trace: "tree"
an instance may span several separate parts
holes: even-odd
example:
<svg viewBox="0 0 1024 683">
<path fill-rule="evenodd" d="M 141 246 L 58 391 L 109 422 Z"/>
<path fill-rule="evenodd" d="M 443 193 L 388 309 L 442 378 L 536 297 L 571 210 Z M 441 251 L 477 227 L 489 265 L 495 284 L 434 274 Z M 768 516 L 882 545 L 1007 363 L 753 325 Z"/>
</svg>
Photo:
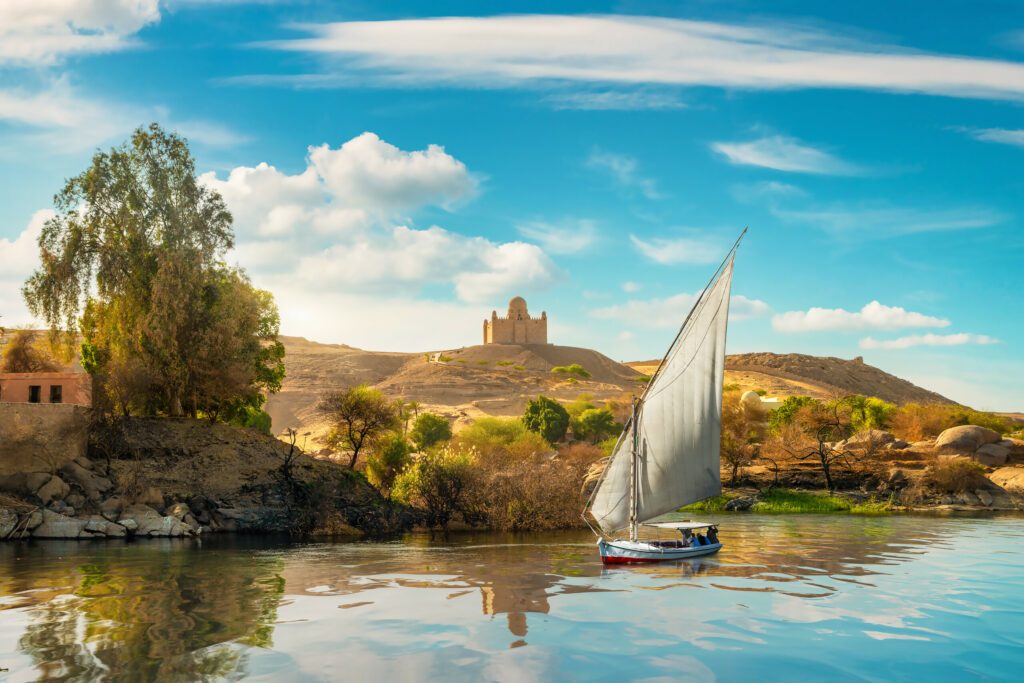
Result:
<svg viewBox="0 0 1024 683">
<path fill-rule="evenodd" d="M 740 391 L 725 391 L 723 398 L 721 425 L 721 439 L 720 452 L 722 460 L 731 468 L 731 483 L 737 483 L 740 470 L 750 465 L 758 455 L 757 434 L 755 427 L 748 419 L 743 404 L 740 400 Z"/>
<path fill-rule="evenodd" d="M 452 431 L 451 426 L 446 418 L 430 413 L 424 413 L 415 418 L 410 436 L 411 440 L 416 446 L 417 450 L 422 451 L 442 441 L 446 441 L 452 439 Z"/>
<path fill-rule="evenodd" d="M 587 440 L 591 443 L 595 444 L 615 434 L 620 430 L 610 410 L 603 408 L 591 408 L 585 410 L 572 420 L 573 436 L 579 440 Z"/>
<path fill-rule="evenodd" d="M 845 398 L 852 411 L 852 425 L 855 431 L 860 431 L 870 429 L 885 429 L 889 426 L 889 422 L 896 411 L 897 406 L 878 398 L 859 395 L 853 395 Z"/>
<path fill-rule="evenodd" d="M 126 412 L 131 408 L 174 415 L 220 412 L 226 404 L 236 400 L 251 406 L 261 403 L 256 394 L 278 390 L 283 372 L 283 348 L 277 341 L 278 316 L 271 294 L 254 289 L 241 271 L 225 266 L 224 256 L 233 245 L 232 218 L 221 197 L 198 181 L 187 141 L 154 125 L 136 130 L 128 142 L 107 152 L 96 153 L 88 170 L 70 179 L 55 199 L 56 215 L 45 224 L 39 240 L 41 266 L 27 281 L 22 291 L 30 310 L 70 343 L 77 327 L 83 337 L 83 363 L 109 395 L 110 402 Z"/>
<path fill-rule="evenodd" d="M 401 425 L 393 403 L 387 399 L 383 393 L 366 385 L 360 385 L 344 391 L 329 392 L 323 396 L 317 409 L 330 421 L 331 427 L 327 437 L 327 442 L 329 446 L 350 452 L 349 468 L 354 468 L 360 453 L 364 447 L 386 432 L 398 429 Z"/>
<path fill-rule="evenodd" d="M 786 398 L 780 406 L 772 411 L 769 417 L 768 422 L 770 430 L 774 433 L 778 432 L 782 426 L 789 424 L 793 421 L 798 411 L 805 406 L 814 405 L 820 403 L 814 398 L 807 396 L 791 396 Z"/>
<path fill-rule="evenodd" d="M 527 429 L 540 434 L 550 443 L 555 443 L 563 439 L 569 426 L 569 415 L 567 410 L 558 402 L 541 395 L 537 399 L 529 401 L 523 418 L 523 422 Z"/>
<path fill-rule="evenodd" d="M 429 452 L 407 468 L 396 478 L 392 491 L 394 497 L 401 502 L 421 505 L 426 511 L 431 524 L 446 528 L 455 512 L 465 512 L 468 490 L 473 476 L 474 454 L 469 450 L 447 446 L 436 451 Z"/>
<path fill-rule="evenodd" d="M 369 482 L 385 493 L 389 495 L 396 477 L 406 468 L 411 461 L 411 447 L 407 440 L 400 433 L 391 433 L 378 440 L 366 463 L 366 472 Z"/>
<path fill-rule="evenodd" d="M 850 466 L 854 454 L 843 448 L 837 448 L 836 444 L 847 438 L 852 433 L 851 406 L 845 398 L 826 403 L 816 402 L 806 405 L 795 414 L 794 421 L 802 431 L 813 439 L 814 446 L 793 453 L 799 460 L 817 458 L 823 472 L 828 490 L 834 492 L 833 467 L 838 464 Z"/>
<path fill-rule="evenodd" d="M 60 365 L 50 352 L 42 347 L 38 332 L 33 330 L 21 329 L 14 332 L 12 337 L 3 350 L 2 372 L 17 373 L 56 372 L 60 370 Z"/>
</svg>

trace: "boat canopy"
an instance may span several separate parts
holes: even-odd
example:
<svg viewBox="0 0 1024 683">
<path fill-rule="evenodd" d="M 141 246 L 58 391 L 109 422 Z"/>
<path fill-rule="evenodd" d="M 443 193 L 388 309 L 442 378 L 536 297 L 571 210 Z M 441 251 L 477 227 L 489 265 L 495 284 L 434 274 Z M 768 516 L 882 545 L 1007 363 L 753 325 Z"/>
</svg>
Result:
<svg viewBox="0 0 1024 683">
<path fill-rule="evenodd" d="M 642 523 L 642 526 L 649 527 L 684 530 L 692 530 L 716 526 L 716 524 L 696 521 L 684 520 L 677 522 L 652 522 Z"/>
</svg>

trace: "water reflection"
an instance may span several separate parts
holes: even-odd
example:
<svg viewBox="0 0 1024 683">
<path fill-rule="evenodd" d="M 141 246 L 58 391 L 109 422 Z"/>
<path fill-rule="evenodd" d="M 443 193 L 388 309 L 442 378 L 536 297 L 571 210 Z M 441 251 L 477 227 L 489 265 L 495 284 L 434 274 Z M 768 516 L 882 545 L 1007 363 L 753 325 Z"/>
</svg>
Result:
<svg viewBox="0 0 1024 683">
<path fill-rule="evenodd" d="M 727 519 L 722 530 L 727 550 L 715 556 L 673 563 L 609 569 L 601 566 L 592 540 L 587 533 L 520 535 L 477 533 L 442 536 L 418 533 L 390 542 L 289 545 L 263 539 L 172 540 L 116 544 L 62 542 L 0 546 L 0 667 L 10 668 L 9 680 L 203 680 L 251 678 L 269 680 L 394 679 L 606 679 L 646 675 L 679 678 L 680 666 L 693 676 L 765 678 L 764 661 L 788 660 L 813 678 L 855 678 L 897 655 L 909 666 L 926 667 L 946 659 L 939 680 L 964 667 L 964 652 L 983 651 L 986 657 L 970 658 L 972 670 L 998 679 L 1007 666 L 1024 664 L 1024 548 L 1024 520 L 982 519 L 735 516 Z"/>
</svg>

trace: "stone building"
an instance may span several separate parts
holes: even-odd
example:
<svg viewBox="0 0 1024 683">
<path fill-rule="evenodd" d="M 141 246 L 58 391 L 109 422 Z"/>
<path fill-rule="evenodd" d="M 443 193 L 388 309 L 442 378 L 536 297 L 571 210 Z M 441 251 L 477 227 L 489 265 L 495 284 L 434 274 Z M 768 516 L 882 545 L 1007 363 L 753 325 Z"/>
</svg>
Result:
<svg viewBox="0 0 1024 683">
<path fill-rule="evenodd" d="M 42 373 L 0 373 L 0 403 L 36 403 L 59 404 L 64 403 L 88 407 L 92 406 L 92 377 L 84 372 L 44 372 Z"/>
<path fill-rule="evenodd" d="M 510 300 L 506 317 L 499 318 L 496 311 L 492 311 L 491 318 L 483 322 L 483 344 L 548 344 L 546 312 L 542 312 L 540 318 L 531 318 L 528 311 L 526 301 L 520 297 L 515 297 Z"/>
</svg>

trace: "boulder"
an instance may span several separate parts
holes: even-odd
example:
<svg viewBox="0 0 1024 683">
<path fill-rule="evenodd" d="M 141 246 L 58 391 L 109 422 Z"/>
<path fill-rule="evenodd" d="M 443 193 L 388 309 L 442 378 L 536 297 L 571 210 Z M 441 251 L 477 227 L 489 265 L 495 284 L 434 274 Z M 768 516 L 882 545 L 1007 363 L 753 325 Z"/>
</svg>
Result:
<svg viewBox="0 0 1024 683">
<path fill-rule="evenodd" d="M 0 507 L 0 539 L 6 539 L 12 534 L 17 527 L 19 522 L 19 515 L 12 510 L 4 507 Z"/>
<path fill-rule="evenodd" d="M 191 515 L 191 510 L 188 504 L 181 502 L 177 502 L 168 507 L 165 511 L 166 515 L 174 517 L 182 521 L 187 515 Z"/>
<path fill-rule="evenodd" d="M 44 509 L 42 513 L 42 523 L 32 530 L 32 538 L 62 538 L 66 539 L 77 538 L 81 535 L 87 522 L 85 520 L 77 519 Z"/>
<path fill-rule="evenodd" d="M 84 507 L 86 501 L 85 497 L 78 493 L 72 492 L 65 499 L 65 503 L 70 507 L 76 509 L 80 509 Z"/>
<path fill-rule="evenodd" d="M 957 494 L 958 500 L 961 503 L 965 505 L 979 505 L 980 501 L 977 496 L 973 493 L 969 491 L 964 491 Z"/>
<path fill-rule="evenodd" d="M 874 429 L 867 429 L 859 432 L 853 435 L 846 440 L 846 448 L 853 448 L 864 449 L 881 447 L 896 441 L 895 437 L 890 432 Z"/>
<path fill-rule="evenodd" d="M 61 473 L 67 481 L 77 484 L 85 493 L 89 500 L 98 502 L 104 494 L 113 487 L 112 483 L 106 478 L 95 475 L 90 470 L 83 467 L 76 461 L 72 461 L 65 464 L 61 469 Z"/>
<path fill-rule="evenodd" d="M 101 503 L 99 507 L 100 513 L 107 519 L 113 521 L 117 520 L 125 506 L 124 500 L 118 496 L 114 496 Z"/>
<path fill-rule="evenodd" d="M 888 473 L 887 482 L 890 487 L 896 489 L 905 487 L 910 482 L 905 471 L 899 468 L 891 468 Z"/>
<path fill-rule="evenodd" d="M 910 447 L 910 443 L 901 439 L 897 439 L 890 443 L 889 443 L 888 447 L 893 450 L 902 450 L 906 449 Z"/>
<path fill-rule="evenodd" d="M 113 537 L 124 537 L 127 533 L 126 528 L 120 525 L 110 521 L 99 515 L 94 515 L 85 519 L 85 525 L 83 528 L 83 538 L 87 535 Z"/>
<path fill-rule="evenodd" d="M 1024 491 L 1024 467 L 1002 467 L 991 473 L 988 477 L 992 482 L 1001 487 L 1008 490 L 1017 489 L 1015 490 Z"/>
<path fill-rule="evenodd" d="M 162 510 L 164 507 L 164 498 L 162 493 L 157 487 L 149 487 L 139 495 L 135 497 L 135 504 L 144 506 L 148 506 L 157 510 Z"/>
<path fill-rule="evenodd" d="M 42 509 L 36 509 L 29 513 L 23 524 L 24 531 L 30 531 L 42 524 L 43 520 Z"/>
<path fill-rule="evenodd" d="M 925 451 L 932 450 L 935 446 L 935 439 L 930 439 L 928 440 L 917 441 L 910 444 L 910 448 L 916 451 Z"/>
<path fill-rule="evenodd" d="M 52 478 L 51 474 L 44 472 L 35 472 L 26 474 L 25 483 L 26 489 L 31 493 L 35 494 Z"/>
<path fill-rule="evenodd" d="M 133 532 L 138 536 L 166 536 L 177 537 L 195 534 L 194 529 L 177 518 L 170 516 L 163 516 L 153 508 L 145 505 L 135 504 L 125 509 L 123 516 L 124 520 L 133 520 L 136 527 Z M 123 519 L 118 523 L 124 524 Z"/>
<path fill-rule="evenodd" d="M 727 511 L 747 511 L 754 505 L 754 499 L 750 497 L 741 497 L 729 500 L 726 504 L 724 509 Z"/>
<path fill-rule="evenodd" d="M 91 460 L 84 456 L 79 456 L 72 461 L 83 468 L 89 470 L 93 470 L 94 466 Z"/>
<path fill-rule="evenodd" d="M 117 524 L 125 529 L 129 532 L 135 532 L 138 528 L 138 524 L 133 518 L 129 518 L 118 519 Z"/>
<path fill-rule="evenodd" d="M 944 430 L 937 438 L 935 442 L 935 448 L 945 452 L 957 452 L 972 453 L 985 445 L 999 442 L 1002 438 L 1000 434 L 990 429 L 974 425 L 963 425 Z"/>
<path fill-rule="evenodd" d="M 47 507 L 52 511 L 70 517 L 74 517 L 76 513 L 76 509 L 72 506 L 62 500 L 55 500 Z"/>
<path fill-rule="evenodd" d="M 981 504 L 987 506 L 991 506 L 993 503 L 993 498 L 992 494 L 988 491 L 983 489 L 979 489 L 974 492 Z"/>
<path fill-rule="evenodd" d="M 67 496 L 70 491 L 70 487 L 60 478 L 56 476 L 52 476 L 49 481 L 37 490 L 36 494 L 40 499 L 44 506 L 55 500 L 62 500 Z"/>
<path fill-rule="evenodd" d="M 983 465 L 991 467 L 998 467 L 1006 464 L 1009 454 L 1009 449 L 994 443 L 984 445 L 974 452 L 973 459 Z"/>
</svg>

